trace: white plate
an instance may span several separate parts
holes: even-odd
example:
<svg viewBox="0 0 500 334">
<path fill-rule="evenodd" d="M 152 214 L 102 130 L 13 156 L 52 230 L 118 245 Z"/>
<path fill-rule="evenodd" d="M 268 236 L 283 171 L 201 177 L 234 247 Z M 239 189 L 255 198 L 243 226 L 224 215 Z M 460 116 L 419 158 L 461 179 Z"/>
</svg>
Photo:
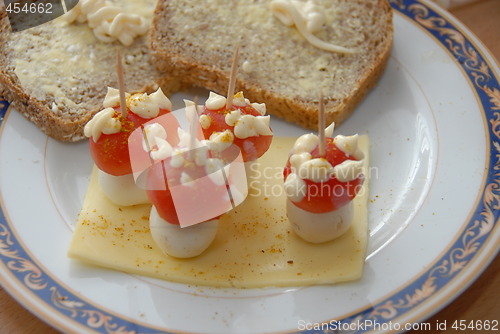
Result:
<svg viewBox="0 0 500 334">
<path fill-rule="evenodd" d="M 365 271 L 362 280 L 339 285 L 284 289 L 275 288 L 242 290 L 220 289 L 182 285 L 86 266 L 69 259 L 66 254 L 76 217 L 81 205 L 92 163 L 86 143 L 65 144 L 49 139 L 16 112 L 10 111 L 3 121 L 0 139 L 0 194 L 3 213 L 0 217 L 1 284 L 27 308 L 57 328 L 67 332 L 129 332 L 134 333 L 179 332 L 211 333 L 302 332 L 314 333 L 340 326 L 359 332 L 376 328 L 382 331 L 407 329 L 404 324 L 423 320 L 447 304 L 476 278 L 498 251 L 500 234 L 497 224 L 500 199 L 498 161 L 500 154 L 500 72 L 494 60 L 475 37 L 453 18 L 432 4 L 411 0 L 391 3 L 395 10 L 395 42 L 387 70 L 380 82 L 337 133 L 365 133 L 371 136 L 371 193 L 369 207 L 370 241 Z M 277 135 L 298 135 L 305 131 L 275 119 L 272 125 Z M 181 107 L 181 95 L 174 96 L 174 106 Z"/>
</svg>

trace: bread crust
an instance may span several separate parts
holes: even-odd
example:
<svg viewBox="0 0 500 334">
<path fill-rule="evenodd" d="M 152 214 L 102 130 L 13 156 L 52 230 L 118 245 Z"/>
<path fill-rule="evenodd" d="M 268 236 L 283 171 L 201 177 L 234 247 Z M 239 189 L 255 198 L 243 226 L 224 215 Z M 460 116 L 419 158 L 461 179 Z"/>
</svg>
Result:
<svg viewBox="0 0 500 334">
<path fill-rule="evenodd" d="M 153 61 L 139 64 L 149 70 L 133 76 L 137 83 L 131 92 L 145 91 L 151 92 L 160 86 L 167 95 L 189 86 L 199 86 L 226 95 L 229 72 L 227 67 L 214 63 L 193 60 L 189 54 L 172 51 L 168 40 L 161 36 L 160 28 L 168 18 L 168 5 L 172 0 L 160 0 L 157 4 L 149 37 L 149 46 L 144 42 L 144 53 L 150 52 Z M 100 87 L 100 91 L 92 96 L 99 102 L 92 102 L 90 107 L 83 112 L 76 113 L 71 110 L 64 110 L 56 114 L 52 109 L 53 99 L 40 99 L 30 94 L 22 84 L 15 71 L 15 64 L 7 46 L 13 38 L 5 11 L 0 11 L 0 93 L 11 105 L 17 111 L 51 137 L 61 141 L 78 141 L 84 139 L 83 127 L 100 108 L 107 86 Z M 374 59 L 357 78 L 349 94 L 340 98 L 326 98 L 326 119 L 328 123 L 335 122 L 339 124 L 343 122 L 376 84 L 385 68 L 391 52 L 393 33 L 392 10 L 387 0 L 376 0 L 385 31 L 384 37 L 373 51 L 375 55 Z M 318 120 L 318 98 L 302 98 L 299 94 L 292 96 L 282 94 L 246 77 L 237 76 L 237 89 L 244 91 L 246 97 L 255 102 L 265 102 L 269 113 L 306 128 L 316 129 Z M 225 45 L 221 58 L 229 59 L 237 41 L 231 45 Z M 109 47 L 111 57 L 116 45 Z M 85 90 L 77 84 L 76 89 Z M 114 72 L 114 68 L 110 68 L 107 72 Z M 224 61 L 224 65 L 228 65 L 230 61 Z M 97 86 L 103 83 L 95 82 Z M 33 34 L 37 34 L 35 27 Z M 193 44 L 193 48 L 199 47 Z"/>
<path fill-rule="evenodd" d="M 189 54 L 190 47 L 185 45 L 178 47 L 168 40 L 168 35 L 161 28 L 169 25 L 169 16 L 174 14 L 169 12 L 169 0 L 160 0 L 157 5 L 149 40 L 149 45 L 154 62 L 159 70 L 165 73 L 171 73 L 188 85 L 199 86 L 226 95 L 229 76 L 227 69 L 217 64 L 201 61 L 194 61 L 195 57 Z M 352 87 L 349 95 L 339 99 L 326 99 L 326 122 L 340 124 L 348 117 L 359 103 L 375 85 L 384 71 L 391 52 L 393 36 L 392 9 L 387 0 L 377 0 L 378 9 L 385 28 L 384 37 L 373 51 L 376 55 L 368 67 L 356 78 L 356 84 Z M 266 103 L 268 113 L 306 128 L 317 129 L 319 90 L 316 99 L 296 97 L 287 96 L 278 92 L 268 89 L 264 85 L 246 80 L 238 76 L 236 88 L 243 91 L 245 96 L 253 101 Z M 223 45 L 227 53 L 231 53 L 238 41 L 230 45 Z M 201 48 L 205 45 L 192 45 L 192 48 Z M 292 29 L 283 25 L 282 29 Z"/>
<path fill-rule="evenodd" d="M 81 112 L 76 113 L 68 108 L 63 109 L 60 113 L 56 114 L 52 109 L 54 98 L 50 96 L 43 100 L 29 94 L 26 88 L 22 84 L 15 72 L 14 56 L 10 52 L 9 45 L 17 34 L 39 33 L 36 27 L 24 32 L 12 33 L 10 27 L 6 11 L 0 11 L 0 94 L 13 108 L 38 127 L 47 135 L 60 141 L 73 142 L 85 139 L 83 129 L 85 125 L 102 107 L 102 101 L 108 88 L 101 82 L 95 82 L 96 87 L 92 87 L 95 103 L 90 103 L 89 108 Z M 151 92 L 161 87 L 167 95 L 178 89 L 179 84 L 170 77 L 161 75 L 149 62 L 140 64 L 141 68 L 148 68 L 149 73 L 154 73 L 154 77 L 135 78 L 138 82 L 133 84 L 134 88 L 131 92 Z M 108 77 L 115 76 L 115 70 L 113 66 L 102 75 Z M 109 45 L 109 57 L 114 57 L 117 45 Z M 77 90 L 82 92 L 89 88 L 78 84 L 74 84 Z M 149 52 L 145 41 L 143 47 L 145 53 Z M 50 21 L 44 25 L 51 25 Z"/>
</svg>

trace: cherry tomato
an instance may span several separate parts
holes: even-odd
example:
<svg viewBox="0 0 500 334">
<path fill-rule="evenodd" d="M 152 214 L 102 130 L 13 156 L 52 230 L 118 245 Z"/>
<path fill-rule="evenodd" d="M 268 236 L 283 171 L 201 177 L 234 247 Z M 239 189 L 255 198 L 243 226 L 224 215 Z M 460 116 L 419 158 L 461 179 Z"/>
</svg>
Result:
<svg viewBox="0 0 500 334">
<path fill-rule="evenodd" d="M 147 194 L 150 201 L 156 208 L 160 217 L 172 224 L 179 225 L 179 221 L 174 204 L 171 193 L 168 187 L 168 185 L 164 171 L 164 163 L 160 161 L 152 166 L 148 174 L 147 181 Z M 160 188 L 164 187 L 164 189 Z"/>
<path fill-rule="evenodd" d="M 270 147 L 273 135 L 261 135 L 259 136 L 254 136 L 242 139 L 234 137 L 234 144 L 239 147 L 242 153 L 243 161 L 254 161 L 263 155 Z M 216 110 L 211 110 L 204 107 L 202 114 L 210 117 L 211 122 L 209 127 L 207 129 L 203 129 L 204 136 L 208 139 L 213 132 L 222 132 L 229 129 L 234 135 L 234 126 L 230 126 L 226 123 L 225 118 L 226 115 L 229 111 L 224 108 L 226 107 Z M 240 109 L 242 115 L 262 116 L 261 114 L 250 105 L 247 105 L 242 107 L 237 106 L 233 106 L 232 110 Z"/>
<path fill-rule="evenodd" d="M 182 185 L 181 180 L 182 173 L 188 174 L 191 179 L 195 180 L 206 176 L 205 167 L 191 163 L 179 168 L 174 168 L 170 166 L 170 160 L 166 159 L 155 163 L 148 172 L 146 184 L 146 191 L 149 199 L 156 209 L 160 217 L 170 223 L 179 225 L 179 218 L 174 203 L 174 199 L 170 190 L 169 186 L 193 187 L 193 185 Z M 194 185 L 196 192 L 191 190 L 189 198 L 177 198 L 183 203 L 177 203 L 178 207 L 194 210 L 198 210 L 203 207 L 207 214 L 213 219 L 218 218 L 217 207 L 208 207 L 202 202 L 216 198 L 217 199 L 223 199 L 227 197 L 227 185 L 218 186 L 204 178 L 202 185 L 198 184 Z M 228 197 L 227 202 L 230 202 Z"/>
<path fill-rule="evenodd" d="M 361 175 L 352 181 L 344 182 L 339 181 L 336 177 L 332 176 L 328 181 L 316 183 L 308 179 L 304 179 L 307 191 L 305 197 L 299 202 L 292 202 L 298 207 L 306 211 L 314 213 L 324 213 L 333 211 L 338 209 L 350 202 L 358 193 L 364 181 L 364 177 Z M 326 138 L 326 159 L 333 167 L 349 159 L 356 160 L 353 156 L 348 156 L 334 145 L 333 138 Z M 284 172 L 284 180 L 292 171 L 290 161 L 288 159 Z M 321 158 L 318 146 L 311 153 L 312 158 Z"/>
<path fill-rule="evenodd" d="M 151 120 L 140 117 L 129 110 L 126 118 L 121 117 L 120 108 L 115 106 L 115 113 L 114 117 L 120 119 L 121 125 L 121 132 L 114 134 L 102 134 L 96 142 L 91 138 L 89 139 L 91 156 L 99 169 L 109 174 L 116 176 L 126 175 L 132 173 L 132 169 L 130 161 L 128 140 L 131 133 L 143 124 Z M 158 117 L 171 111 L 164 109 L 160 109 Z"/>
</svg>

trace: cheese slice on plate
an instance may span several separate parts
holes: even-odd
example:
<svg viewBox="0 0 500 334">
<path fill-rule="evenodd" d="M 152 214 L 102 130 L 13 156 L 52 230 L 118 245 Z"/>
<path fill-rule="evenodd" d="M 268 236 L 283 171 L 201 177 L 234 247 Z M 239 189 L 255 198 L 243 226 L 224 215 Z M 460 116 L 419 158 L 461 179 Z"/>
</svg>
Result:
<svg viewBox="0 0 500 334">
<path fill-rule="evenodd" d="M 367 220 L 368 178 L 364 183 L 363 188 L 354 200 L 354 221 L 350 229 L 338 239 L 323 244 L 312 244 L 302 240 L 293 232 L 286 216 L 286 196 L 283 189 L 283 169 L 290 150 L 296 138 L 275 137 L 270 149 L 252 168 L 254 174 L 249 186 L 249 194 L 245 202 L 221 217 L 216 238 L 210 247 L 198 257 L 187 259 L 178 259 L 165 255 L 155 244 L 149 230 L 149 219 L 150 205 L 141 205 L 130 207 L 120 207 L 109 201 L 99 188 L 96 170 L 93 171 L 89 186 L 69 250 L 69 257 L 95 265 L 133 274 L 143 275 L 186 284 L 219 287 L 252 288 L 314 285 L 319 284 L 330 284 L 358 279 L 362 276 L 367 242 Z M 365 170 L 368 170 L 368 136 L 360 136 L 359 144 L 365 155 Z"/>
</svg>

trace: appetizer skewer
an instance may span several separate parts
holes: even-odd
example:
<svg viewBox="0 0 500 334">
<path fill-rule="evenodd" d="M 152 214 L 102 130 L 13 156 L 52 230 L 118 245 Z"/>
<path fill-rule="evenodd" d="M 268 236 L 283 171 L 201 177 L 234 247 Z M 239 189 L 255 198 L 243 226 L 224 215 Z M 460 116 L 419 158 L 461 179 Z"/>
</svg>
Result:
<svg viewBox="0 0 500 334">
<path fill-rule="evenodd" d="M 145 131 L 150 133 L 155 132 L 160 135 L 149 139 L 150 154 L 154 163 L 147 177 L 147 195 L 153 205 L 150 216 L 150 228 L 153 238 L 159 247 L 168 255 L 181 258 L 187 258 L 199 255 L 208 248 L 214 239 L 217 231 L 220 212 L 224 212 L 231 208 L 231 201 L 229 197 L 225 179 L 221 172 L 223 165 L 222 160 L 213 157 L 207 143 L 196 139 L 196 132 L 193 122 L 198 120 L 193 115 L 191 119 L 191 129 L 190 134 L 179 127 L 178 131 L 179 143 L 175 145 L 171 145 L 161 131 L 152 130 L 151 127 L 158 127 L 156 123 L 146 126 Z M 214 206 L 209 199 L 218 199 Z M 185 110 L 195 106 L 190 104 Z"/>
<path fill-rule="evenodd" d="M 207 101 L 199 118 L 205 138 L 212 138 L 216 137 L 223 138 L 229 144 L 235 144 L 241 151 L 244 162 L 251 162 L 256 160 L 264 154 L 269 148 L 272 141 L 273 133 L 270 127 L 270 115 L 266 116 L 266 107 L 264 103 L 252 103 L 247 99 L 245 99 L 242 92 L 234 93 L 236 79 L 238 55 L 238 48 L 236 48 L 233 60 L 227 98 L 211 92 Z"/>
<path fill-rule="evenodd" d="M 163 93 L 161 89 L 149 95 L 145 93 L 125 94 L 123 88 L 123 78 L 120 65 L 118 65 L 118 78 L 120 90 L 109 88 L 103 103 L 104 109 L 96 114 L 85 126 L 84 133 L 89 138 L 90 153 L 99 171 L 98 178 L 100 186 L 109 199 L 116 204 L 124 206 L 147 203 L 147 197 L 144 190 L 136 186 L 131 165 L 129 151 L 129 136 L 136 129 L 153 118 L 171 112 L 171 102 Z M 122 63 L 120 58 L 118 64 Z"/>
<path fill-rule="evenodd" d="M 363 170 L 364 153 L 358 148 L 358 135 L 350 136 L 339 135 L 333 138 L 334 122 L 329 127 L 325 129 L 320 125 L 320 132 L 324 131 L 324 141 L 312 133 L 299 137 L 294 145 L 284 170 L 284 186 L 287 197 L 287 215 L 295 232 L 306 241 L 317 243 L 333 240 L 347 231 L 352 223 L 354 209 L 352 201 L 359 191 L 364 181 Z M 324 118 L 320 117 L 320 124 Z"/>
<path fill-rule="evenodd" d="M 239 147 L 242 153 L 243 161 L 250 162 L 254 161 L 263 155 L 269 148 L 271 144 L 273 135 L 272 131 L 269 126 L 270 116 L 264 116 L 266 112 L 265 104 L 250 103 L 241 92 L 234 95 L 232 110 L 226 110 L 226 98 L 211 92 L 200 117 L 200 121 L 205 137 L 211 139 L 218 137 L 223 138 L 229 145 L 233 144 Z"/>
</svg>

